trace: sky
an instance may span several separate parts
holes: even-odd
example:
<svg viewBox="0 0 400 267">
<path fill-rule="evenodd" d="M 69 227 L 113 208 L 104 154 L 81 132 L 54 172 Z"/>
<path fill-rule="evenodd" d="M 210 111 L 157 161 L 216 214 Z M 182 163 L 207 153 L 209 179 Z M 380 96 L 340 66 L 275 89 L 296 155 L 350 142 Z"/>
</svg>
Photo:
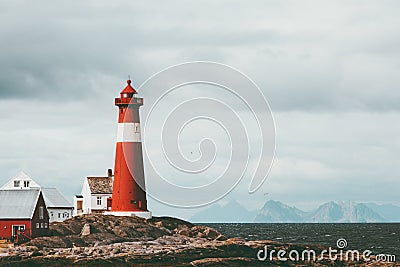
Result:
<svg viewBox="0 0 400 267">
<path fill-rule="evenodd" d="M 108 168 L 113 168 L 117 123 L 117 110 L 113 102 L 125 85 L 129 74 L 136 89 L 155 73 L 170 66 L 191 61 L 211 61 L 231 66 L 251 78 L 258 86 L 268 101 L 274 118 L 276 131 L 276 150 L 275 159 L 268 177 L 259 190 L 252 194 L 248 192 L 249 177 L 245 176 L 233 190 L 219 201 L 223 205 L 234 198 L 248 209 L 260 209 L 268 198 L 309 210 L 328 200 L 350 200 L 362 202 L 392 203 L 400 205 L 400 157 L 400 16 L 400 3 L 394 0 L 368 1 L 277 1 L 167 1 L 153 1 L 149 3 L 137 1 L 40 1 L 0 1 L 0 182 L 5 183 L 20 171 L 24 171 L 44 187 L 56 187 L 72 202 L 73 195 L 80 193 L 84 177 L 90 175 L 105 175 Z M 188 158 L 196 151 L 203 135 L 213 133 L 220 149 L 216 163 L 223 167 L 230 148 L 223 131 L 214 125 L 198 122 L 180 140 Z M 149 197 L 149 207 L 155 214 L 188 218 L 200 209 L 173 208 Z M 186 98 L 211 95 L 216 99 L 222 96 L 220 91 L 193 86 L 177 92 L 168 98 L 170 103 L 180 103 Z M 200 176 L 182 181 L 186 185 L 207 183 L 213 176 Z M 160 92 L 145 90 L 139 94 L 146 99 Z M 238 104 L 232 103 L 238 114 L 249 115 Z M 155 136 L 154 132 L 143 137 L 150 143 Z M 145 172 L 151 164 L 145 158 Z M 268 110 L 257 110 L 261 115 Z"/>
</svg>

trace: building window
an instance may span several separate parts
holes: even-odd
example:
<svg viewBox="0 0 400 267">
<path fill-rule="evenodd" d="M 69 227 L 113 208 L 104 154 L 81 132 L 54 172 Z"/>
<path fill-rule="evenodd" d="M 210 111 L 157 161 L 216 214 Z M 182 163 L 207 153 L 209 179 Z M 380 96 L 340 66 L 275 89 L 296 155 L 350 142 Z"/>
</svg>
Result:
<svg viewBox="0 0 400 267">
<path fill-rule="evenodd" d="M 20 186 L 20 182 L 21 181 L 17 180 L 15 181 L 14 182 L 14 187 L 19 187 Z"/>
<path fill-rule="evenodd" d="M 41 228 L 44 228 L 44 223 L 42 221 L 41 226 Z"/>
<path fill-rule="evenodd" d="M 45 228 L 48 228 L 48 223 L 45 223 Z"/>
<path fill-rule="evenodd" d="M 53 218 L 54 217 L 54 213 L 52 212 L 50 212 L 50 216 Z"/>
<path fill-rule="evenodd" d="M 58 218 L 61 218 L 61 213 L 58 213 Z"/>
<path fill-rule="evenodd" d="M 45 207 L 41 206 L 39 208 L 39 219 L 43 219 L 44 217 L 44 208 Z"/>
<path fill-rule="evenodd" d="M 39 223 L 36 223 L 36 228 L 38 229 L 40 225 Z"/>
<path fill-rule="evenodd" d="M 29 181 L 24 181 L 24 187 L 29 187 Z"/>
<path fill-rule="evenodd" d="M 97 197 L 97 204 L 98 206 L 102 205 L 102 198 L 101 197 Z"/>
</svg>

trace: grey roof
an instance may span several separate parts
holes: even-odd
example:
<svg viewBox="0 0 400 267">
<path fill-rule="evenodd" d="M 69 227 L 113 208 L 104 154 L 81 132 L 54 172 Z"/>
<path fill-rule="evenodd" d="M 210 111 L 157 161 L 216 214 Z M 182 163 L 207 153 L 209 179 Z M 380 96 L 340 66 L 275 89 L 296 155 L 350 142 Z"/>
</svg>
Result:
<svg viewBox="0 0 400 267">
<path fill-rule="evenodd" d="M 42 188 L 42 191 L 45 203 L 47 208 L 73 208 L 73 207 L 67 199 L 55 188 Z"/>
<path fill-rule="evenodd" d="M 26 190 L 22 189 L 20 190 L 0 190 L 0 219 L 31 219 L 33 215 L 40 193 L 40 189 L 30 189 Z"/>
</svg>

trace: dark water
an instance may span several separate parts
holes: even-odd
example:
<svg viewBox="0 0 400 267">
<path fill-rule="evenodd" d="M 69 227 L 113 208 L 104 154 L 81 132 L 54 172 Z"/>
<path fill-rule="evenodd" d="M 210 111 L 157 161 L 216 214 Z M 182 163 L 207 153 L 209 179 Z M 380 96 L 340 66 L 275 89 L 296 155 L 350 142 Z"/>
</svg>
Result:
<svg viewBox="0 0 400 267">
<path fill-rule="evenodd" d="M 248 240 L 256 240 L 269 239 L 287 243 L 308 244 L 321 244 L 329 247 L 336 248 L 336 241 L 340 238 L 346 239 L 348 245 L 347 249 L 356 249 L 362 252 L 367 249 L 372 251 L 375 254 L 386 253 L 384 254 L 396 255 L 396 261 L 400 260 L 400 223 L 359 223 L 327 224 L 319 224 L 279 223 L 207 223 L 206 225 L 215 228 L 228 237 L 239 237 Z"/>
</svg>

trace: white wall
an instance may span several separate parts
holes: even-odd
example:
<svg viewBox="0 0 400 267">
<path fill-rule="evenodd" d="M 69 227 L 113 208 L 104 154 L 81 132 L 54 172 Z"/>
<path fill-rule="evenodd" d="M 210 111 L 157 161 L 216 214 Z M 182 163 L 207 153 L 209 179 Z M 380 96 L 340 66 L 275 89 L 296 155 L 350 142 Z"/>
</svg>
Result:
<svg viewBox="0 0 400 267">
<path fill-rule="evenodd" d="M 88 214 L 91 213 L 91 203 L 90 198 L 91 200 L 91 195 L 90 188 L 86 177 L 84 180 L 84 181 L 81 194 L 83 197 L 83 212 L 84 214 Z"/>
<path fill-rule="evenodd" d="M 91 209 L 104 210 L 108 209 L 107 208 L 107 198 L 108 198 L 112 196 L 112 194 L 92 194 L 91 199 Z M 97 205 L 97 197 L 100 197 L 101 199 L 101 205 Z"/>
<path fill-rule="evenodd" d="M 77 201 L 82 199 L 83 203 L 82 207 L 83 211 L 83 214 L 88 214 L 92 212 L 92 210 L 106 210 L 107 208 L 107 198 L 112 197 L 112 194 L 91 194 L 90 188 L 88 182 L 86 177 L 84 181 L 82 188 L 81 194 L 83 198 L 79 198 L 74 197 L 74 216 L 80 215 L 77 210 Z M 97 197 L 101 197 L 101 205 L 97 205 Z"/>
<path fill-rule="evenodd" d="M 53 208 L 48 208 L 49 218 L 49 222 L 61 222 L 72 217 L 72 209 Z"/>
</svg>

